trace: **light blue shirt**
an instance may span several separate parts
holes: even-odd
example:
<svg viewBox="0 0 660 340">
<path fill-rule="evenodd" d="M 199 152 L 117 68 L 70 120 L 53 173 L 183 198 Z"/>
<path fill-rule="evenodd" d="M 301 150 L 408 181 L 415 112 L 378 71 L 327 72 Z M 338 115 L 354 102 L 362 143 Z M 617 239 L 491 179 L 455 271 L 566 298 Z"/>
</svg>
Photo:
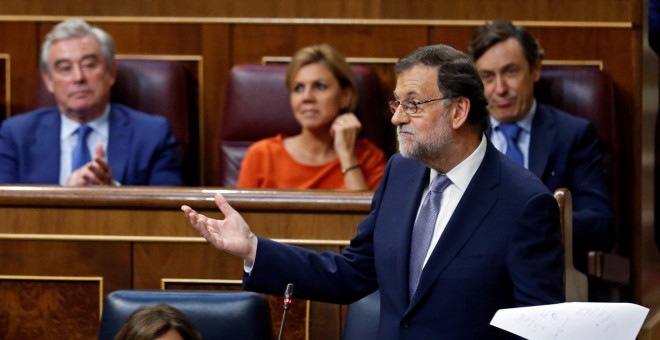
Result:
<svg viewBox="0 0 660 340">
<path fill-rule="evenodd" d="M 532 122 L 536 112 L 537 105 L 536 100 L 534 100 L 530 109 L 525 118 L 516 122 L 516 123 L 521 129 L 520 133 L 516 142 L 522 154 L 525 168 L 529 168 L 529 149 L 531 137 L 531 132 Z M 500 124 L 500 122 L 496 120 L 491 116 L 490 120 L 492 128 L 491 141 L 498 150 L 504 154 L 506 154 L 507 146 L 506 138 L 501 130 L 497 128 Z"/>
<path fill-rule="evenodd" d="M 61 117 L 60 151 L 60 172 L 59 181 L 60 185 L 65 185 L 72 172 L 72 157 L 73 150 L 78 140 L 77 130 L 81 124 L 71 119 L 60 113 Z M 90 158 L 94 159 L 96 147 L 100 142 L 103 146 L 104 154 L 106 153 L 109 133 L 109 118 L 110 106 L 108 103 L 102 115 L 93 121 L 86 123 L 92 129 L 87 138 L 87 146 L 91 153 Z"/>
</svg>

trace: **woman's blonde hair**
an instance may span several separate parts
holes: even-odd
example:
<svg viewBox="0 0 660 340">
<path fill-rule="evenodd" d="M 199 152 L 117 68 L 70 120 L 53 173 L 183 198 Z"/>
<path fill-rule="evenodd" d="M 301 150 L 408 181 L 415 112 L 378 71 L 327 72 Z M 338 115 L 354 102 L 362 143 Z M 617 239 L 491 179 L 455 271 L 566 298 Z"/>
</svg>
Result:
<svg viewBox="0 0 660 340">
<path fill-rule="evenodd" d="M 291 92 L 293 84 L 293 79 L 295 75 L 302 67 L 310 64 L 321 63 L 325 64 L 338 81 L 342 89 L 351 88 L 352 94 L 350 103 L 348 108 L 341 108 L 347 112 L 353 112 L 357 106 L 358 96 L 356 81 L 350 65 L 346 61 L 343 55 L 333 47 L 327 44 L 321 44 L 319 45 L 313 45 L 302 48 L 296 52 L 288 66 L 286 77 L 286 83 L 287 87 Z"/>
</svg>

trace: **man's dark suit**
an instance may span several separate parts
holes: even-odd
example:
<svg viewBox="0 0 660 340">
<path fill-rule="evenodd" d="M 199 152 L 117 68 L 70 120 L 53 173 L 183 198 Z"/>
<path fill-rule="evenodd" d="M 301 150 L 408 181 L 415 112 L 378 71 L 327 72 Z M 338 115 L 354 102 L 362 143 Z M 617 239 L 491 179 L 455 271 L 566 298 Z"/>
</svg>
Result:
<svg viewBox="0 0 660 340">
<path fill-rule="evenodd" d="M 112 103 L 109 116 L 109 138 L 106 155 L 114 179 L 123 185 L 182 185 L 181 166 L 176 149 L 176 143 L 168 123 L 165 118 L 136 111 L 120 104 Z M 60 132 L 61 120 L 59 111 L 55 107 L 39 109 L 28 113 L 17 115 L 3 122 L 0 132 L 0 183 L 25 184 L 58 184 L 60 164 Z"/>
<path fill-rule="evenodd" d="M 533 174 L 510 161 L 488 142 L 485 157 L 471 181 L 425 267 L 416 293 L 410 303 L 408 295 L 408 273 L 411 232 L 424 189 L 429 183 L 429 169 L 417 162 L 395 154 L 389 161 L 381 183 L 374 195 L 370 214 L 360 225 L 350 247 L 341 254 L 326 252 L 321 254 L 259 238 L 255 262 L 251 273 L 243 278 L 245 289 L 281 295 L 288 282 L 295 284 L 295 297 L 338 303 L 350 303 L 375 290 L 380 288 L 381 308 L 378 339 L 492 339 L 507 338 L 512 335 L 488 324 L 497 309 L 563 302 L 563 255 L 557 203 L 544 185 Z"/>
<path fill-rule="evenodd" d="M 575 267 L 586 270 L 587 252 L 593 250 L 610 250 L 615 242 L 616 235 L 613 223 L 613 215 L 609 202 L 609 195 L 604 176 L 601 153 L 595 128 L 590 122 L 548 105 L 538 103 L 537 110 L 532 123 L 529 151 L 529 170 L 542 180 L 551 192 L 562 187 L 570 188 L 573 200 L 574 260 Z"/>
</svg>

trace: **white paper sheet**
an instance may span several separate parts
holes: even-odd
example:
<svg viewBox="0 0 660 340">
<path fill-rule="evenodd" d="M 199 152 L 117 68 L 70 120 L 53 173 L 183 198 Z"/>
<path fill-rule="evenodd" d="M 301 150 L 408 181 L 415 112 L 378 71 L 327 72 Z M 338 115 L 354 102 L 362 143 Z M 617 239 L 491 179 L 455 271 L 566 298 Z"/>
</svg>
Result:
<svg viewBox="0 0 660 340">
<path fill-rule="evenodd" d="M 609 340 L 635 340 L 650 309 L 635 304 L 627 303 L 597 303 L 569 302 L 565 303 L 537 306 L 503 309 L 496 312 L 490 324 L 530 340 L 563 340 L 586 339 Z"/>
</svg>

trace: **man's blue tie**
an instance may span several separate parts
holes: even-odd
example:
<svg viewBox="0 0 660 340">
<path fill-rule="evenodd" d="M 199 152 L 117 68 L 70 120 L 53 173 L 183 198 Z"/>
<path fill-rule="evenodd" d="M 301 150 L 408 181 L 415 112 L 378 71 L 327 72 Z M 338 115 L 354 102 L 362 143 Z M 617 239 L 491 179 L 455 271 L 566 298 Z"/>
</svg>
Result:
<svg viewBox="0 0 660 340">
<path fill-rule="evenodd" d="M 92 130 L 92 128 L 86 125 L 82 125 L 77 129 L 78 137 L 78 141 L 73 150 L 72 159 L 72 172 L 76 170 L 91 161 L 91 154 L 87 145 L 87 137 Z"/>
<path fill-rule="evenodd" d="M 513 160 L 515 162 L 523 166 L 524 166 L 523 156 L 517 144 L 517 140 L 521 129 L 517 124 L 513 123 L 504 123 L 499 125 L 499 129 L 502 131 L 506 138 L 507 144 L 506 156 Z"/>
<path fill-rule="evenodd" d="M 440 208 L 442 193 L 451 182 L 446 175 L 438 174 L 433 180 L 429 191 L 422 204 L 416 221 L 413 227 L 410 258 L 409 281 L 409 298 L 411 301 L 419 283 L 425 259 L 430 245 Z"/>
</svg>

